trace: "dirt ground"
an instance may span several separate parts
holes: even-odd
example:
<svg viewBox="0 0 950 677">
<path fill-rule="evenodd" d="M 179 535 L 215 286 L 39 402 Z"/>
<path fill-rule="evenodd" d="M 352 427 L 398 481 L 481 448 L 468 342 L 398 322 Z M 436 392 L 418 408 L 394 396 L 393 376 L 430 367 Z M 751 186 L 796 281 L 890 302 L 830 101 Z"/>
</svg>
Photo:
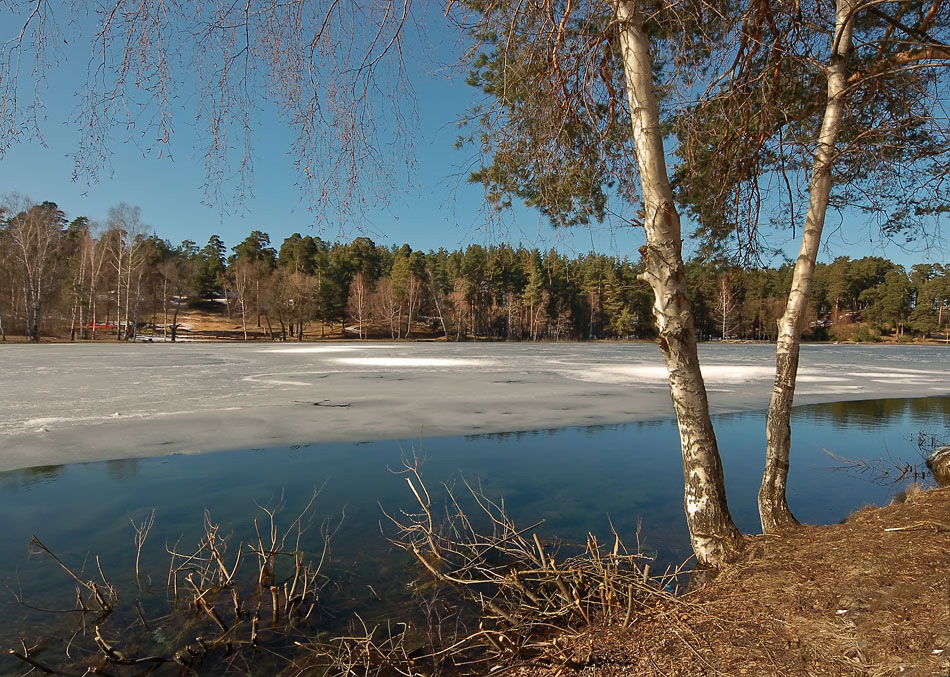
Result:
<svg viewBox="0 0 950 677">
<path fill-rule="evenodd" d="M 950 675 L 950 488 L 911 494 L 904 503 L 859 512 L 841 524 L 823 527 L 803 526 L 774 535 L 750 537 L 743 558 L 700 591 L 644 609 L 637 623 L 628 629 L 602 628 L 562 641 L 573 657 L 572 665 L 522 674 L 603 676 L 640 675 Z"/>
</svg>

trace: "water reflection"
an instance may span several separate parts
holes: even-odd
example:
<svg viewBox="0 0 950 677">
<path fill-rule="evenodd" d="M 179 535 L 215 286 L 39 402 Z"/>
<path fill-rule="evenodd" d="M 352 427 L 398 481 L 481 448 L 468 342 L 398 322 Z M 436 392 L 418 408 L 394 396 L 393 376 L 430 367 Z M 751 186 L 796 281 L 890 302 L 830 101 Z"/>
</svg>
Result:
<svg viewBox="0 0 950 677">
<path fill-rule="evenodd" d="M 549 437 L 554 436 L 562 432 L 564 428 L 542 428 L 538 429 L 487 433 L 477 433 L 464 435 L 464 439 L 471 440 L 493 440 L 497 441 L 514 440 L 520 440 L 526 438 L 546 436 Z"/>
<path fill-rule="evenodd" d="M 578 426 L 572 430 L 582 431 L 591 436 L 597 436 L 622 431 L 652 429 L 657 429 L 669 425 L 669 421 L 661 419 L 659 420 L 648 420 L 625 423 L 602 424 Z M 463 435 L 464 439 L 473 441 L 486 440 L 504 441 L 545 436 L 550 437 L 563 436 L 566 428 L 542 428 L 537 429 L 490 433 L 479 433 Z"/>
<path fill-rule="evenodd" d="M 106 461 L 106 471 L 112 479 L 120 482 L 138 477 L 140 464 L 138 459 L 122 459 L 120 460 L 114 460 Z"/>
<path fill-rule="evenodd" d="M 28 489 L 38 484 L 55 481 L 63 472 L 64 466 L 60 465 L 45 465 L 5 472 L 0 472 L 0 490 Z"/>
<path fill-rule="evenodd" d="M 819 423 L 830 422 L 835 430 L 850 429 L 873 430 L 888 426 L 892 422 L 906 420 L 909 424 L 925 426 L 943 423 L 950 417 L 950 398 L 919 398 L 915 399 L 888 399 L 842 402 L 802 407 L 796 410 L 793 421 Z"/>
</svg>

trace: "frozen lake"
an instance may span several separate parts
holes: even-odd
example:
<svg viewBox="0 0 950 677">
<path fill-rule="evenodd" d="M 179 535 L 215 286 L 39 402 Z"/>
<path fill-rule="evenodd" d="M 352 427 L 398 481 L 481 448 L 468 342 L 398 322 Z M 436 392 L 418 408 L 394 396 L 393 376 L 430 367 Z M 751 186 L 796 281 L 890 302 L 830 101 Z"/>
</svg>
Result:
<svg viewBox="0 0 950 677">
<path fill-rule="evenodd" d="M 0 470 L 73 462 L 186 454 L 233 449 L 265 448 L 330 442 L 405 439 L 655 420 L 672 416 L 663 361 L 654 344 L 359 343 L 345 342 L 313 344 L 65 344 L 0 346 L 0 412 Z M 913 397 L 950 394 L 950 366 L 942 346 L 804 346 L 796 404 L 889 397 Z M 774 345 L 702 345 L 701 352 L 713 413 L 761 410 L 767 406 L 774 368 Z"/>
<path fill-rule="evenodd" d="M 27 555 L 31 534 L 36 534 L 70 565 L 79 568 L 99 554 L 112 581 L 128 592 L 137 586 L 132 525 L 155 511 L 156 525 L 140 560 L 150 582 L 145 603 L 159 616 L 169 564 L 168 545 L 197 543 L 206 510 L 236 542 L 249 542 L 260 507 L 285 503 L 285 515 L 295 515 L 320 486 L 316 518 L 346 516 L 333 543 L 330 576 L 336 584 L 323 601 L 331 618 L 320 627 L 338 633 L 355 612 L 371 624 L 413 617 L 412 571 L 381 534 L 382 508 L 394 514 L 413 507 L 403 478 L 393 473 L 404 455 L 419 453 L 430 489 L 468 479 L 505 505 L 520 527 L 543 519 L 539 534 L 552 542 L 583 543 L 589 530 L 608 543 L 611 523 L 625 541 L 656 557 L 657 570 L 688 556 L 679 443 L 658 348 L 650 344 L 331 344 L 42 345 L 1 347 L 0 512 L 7 516 L 4 548 L 0 548 L 0 581 L 40 608 L 64 608 L 75 598 L 74 583 L 48 558 Z M 816 523 L 836 522 L 864 504 L 888 502 L 899 486 L 852 472 L 830 472 L 838 463 L 823 451 L 857 459 L 920 463 L 919 433 L 945 437 L 950 413 L 949 370 L 941 347 L 807 346 L 803 352 L 798 404 L 795 410 L 789 504 L 801 520 Z M 702 351 L 733 517 L 742 531 L 758 531 L 755 496 L 763 467 L 764 414 L 772 384 L 774 345 L 706 345 Z M 9 592 L 0 596 L 0 646 L 17 646 L 18 638 L 72 633 L 59 615 L 39 613 L 17 603 Z M 300 546 L 316 556 L 323 544 L 315 527 Z M 23 672 L 11 657 L 0 658 L 0 674 Z M 117 615 L 113 628 L 136 619 Z"/>
</svg>

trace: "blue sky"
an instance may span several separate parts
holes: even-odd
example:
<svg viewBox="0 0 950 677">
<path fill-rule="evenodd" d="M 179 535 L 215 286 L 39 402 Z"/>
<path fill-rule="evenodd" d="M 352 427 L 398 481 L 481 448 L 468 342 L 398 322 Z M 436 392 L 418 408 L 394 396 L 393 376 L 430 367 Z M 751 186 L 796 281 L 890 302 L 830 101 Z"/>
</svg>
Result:
<svg viewBox="0 0 950 677">
<path fill-rule="evenodd" d="M 607 225 L 556 232 L 533 210 L 517 209 L 498 220 L 485 213 L 481 187 L 467 184 L 462 175 L 471 151 L 453 149 L 457 133 L 455 123 L 471 96 L 465 83 L 433 80 L 420 89 L 420 125 L 413 137 L 417 167 L 400 192 L 392 195 L 389 207 L 370 211 L 364 217 L 319 223 L 300 197 L 291 149 L 292 135 L 278 119 L 266 119 L 255 135 L 253 194 L 244 204 L 208 204 L 202 187 L 205 171 L 200 148 L 195 147 L 191 130 L 179 133 L 171 142 L 171 158 L 144 151 L 127 140 L 113 141 L 111 167 L 104 168 L 97 183 L 72 179 L 78 135 L 68 123 L 69 111 L 57 101 L 48 101 L 47 120 L 43 130 L 46 147 L 35 138 L 13 146 L 0 161 L 0 193 L 17 192 L 38 201 L 56 201 L 70 218 L 81 215 L 104 222 L 109 207 L 120 202 L 141 206 L 144 219 L 158 235 L 175 243 L 187 238 L 203 243 L 213 234 L 220 234 L 230 247 L 254 229 L 265 230 L 275 243 L 294 232 L 333 238 L 367 234 L 379 243 L 409 243 L 419 249 L 460 247 L 472 242 L 485 243 L 506 241 L 544 248 L 555 246 L 567 252 L 596 250 L 623 255 L 634 254 L 642 241 L 639 232 L 622 232 Z"/>
<path fill-rule="evenodd" d="M 156 234 L 175 243 L 187 238 L 202 244 L 213 234 L 219 234 L 232 247 L 253 229 L 265 230 L 275 244 L 296 231 L 332 239 L 368 235 L 381 245 L 407 242 L 417 249 L 458 248 L 471 243 L 489 244 L 504 241 L 544 249 L 554 247 L 570 255 L 594 250 L 635 260 L 643 237 L 638 230 L 608 224 L 554 231 L 537 212 L 519 207 L 499 218 L 491 218 L 484 206 L 481 187 L 465 183 L 471 149 L 455 150 L 456 124 L 476 97 L 460 76 L 447 75 L 428 55 L 411 64 L 420 124 L 412 132 L 416 166 L 410 176 L 395 180 L 400 188 L 391 195 L 389 206 L 368 210 L 359 218 L 331 219 L 319 224 L 300 196 L 292 151 L 293 134 L 272 110 L 262 109 L 254 134 L 253 196 L 245 198 L 245 204 L 225 203 L 208 204 L 202 186 L 205 174 L 201 148 L 195 142 L 193 114 L 183 106 L 176 111 L 175 132 L 169 147 L 171 158 L 140 147 L 118 130 L 110 145 L 111 159 L 95 183 L 73 180 L 73 157 L 80 139 L 72 119 L 76 94 L 85 77 L 85 61 L 73 50 L 62 55 L 60 67 L 50 75 L 44 97 L 43 145 L 35 136 L 12 146 L 0 160 L 0 194 L 16 192 L 38 201 L 55 200 L 70 218 L 82 215 L 103 222 L 110 206 L 123 202 L 141 207 L 143 219 Z M 911 253 L 881 242 L 873 229 L 854 216 L 828 215 L 825 261 L 839 255 L 884 255 L 906 265 L 927 260 L 946 261 L 946 250 L 911 242 Z M 798 250 L 789 233 L 776 233 L 771 241 L 792 256 Z M 450 58 L 453 47 L 446 42 L 433 48 L 443 58 Z"/>
</svg>

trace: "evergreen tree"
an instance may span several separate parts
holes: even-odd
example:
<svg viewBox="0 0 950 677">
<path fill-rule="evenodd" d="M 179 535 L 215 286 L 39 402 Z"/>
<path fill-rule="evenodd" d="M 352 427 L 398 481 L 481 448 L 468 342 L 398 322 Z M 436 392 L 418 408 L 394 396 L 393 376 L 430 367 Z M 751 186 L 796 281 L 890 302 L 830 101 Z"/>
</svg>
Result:
<svg viewBox="0 0 950 677">
<path fill-rule="evenodd" d="M 226 279 L 226 247 L 219 235 L 212 235 L 205 246 L 198 253 L 198 268 L 195 280 L 195 294 L 198 299 L 206 299 L 223 292 Z"/>
</svg>

